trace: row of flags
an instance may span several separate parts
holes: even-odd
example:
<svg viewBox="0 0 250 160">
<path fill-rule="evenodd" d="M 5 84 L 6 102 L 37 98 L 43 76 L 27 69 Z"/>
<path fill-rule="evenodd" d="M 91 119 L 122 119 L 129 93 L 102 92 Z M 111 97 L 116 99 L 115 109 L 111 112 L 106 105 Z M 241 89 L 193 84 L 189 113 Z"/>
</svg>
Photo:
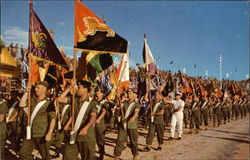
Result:
<svg viewBox="0 0 250 160">
<path fill-rule="evenodd" d="M 130 86 L 129 66 L 128 41 L 120 36 L 81 2 L 79 1 L 75 1 L 74 40 L 74 49 L 83 51 L 82 52 L 78 62 L 78 66 L 76 69 L 76 78 L 87 80 L 92 82 L 96 81 L 98 76 L 102 74 L 102 83 L 106 85 L 107 90 L 111 93 L 110 88 L 115 89 L 117 93 L 122 93 L 123 89 L 128 89 Z M 23 72 L 31 71 L 30 76 L 32 84 L 38 80 L 45 80 L 49 82 L 52 88 L 57 83 L 59 78 L 62 79 L 68 76 L 72 78 L 72 74 L 67 64 L 65 56 L 61 54 L 51 36 L 34 10 L 31 2 L 30 5 L 30 14 L 29 37 L 29 61 L 23 63 Z M 151 51 L 147 43 L 145 34 L 144 40 L 143 57 L 147 71 L 152 74 L 156 74 L 156 65 Z M 113 70 L 114 74 L 105 76 L 107 69 L 113 66 L 112 54 L 123 54 L 117 70 Z M 28 63 L 31 67 L 30 68 L 26 67 Z"/>
</svg>

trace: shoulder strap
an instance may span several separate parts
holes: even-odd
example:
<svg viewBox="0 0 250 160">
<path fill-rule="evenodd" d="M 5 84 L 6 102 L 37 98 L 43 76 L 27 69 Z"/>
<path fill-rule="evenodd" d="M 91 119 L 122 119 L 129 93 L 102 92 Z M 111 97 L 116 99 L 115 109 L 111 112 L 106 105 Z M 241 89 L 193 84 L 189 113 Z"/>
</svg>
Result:
<svg viewBox="0 0 250 160">
<path fill-rule="evenodd" d="M 129 115 L 133 106 L 135 103 L 136 102 L 132 102 L 129 106 L 127 110 L 126 111 L 124 119 L 125 117 L 125 119 L 128 118 Z"/>
<path fill-rule="evenodd" d="M 81 122 L 86 112 L 87 108 L 88 108 L 90 103 L 91 103 L 92 99 L 93 98 L 89 98 L 89 101 L 85 101 L 82 105 L 77 117 L 76 122 L 74 127 L 74 131 L 76 131 L 80 128 Z"/>
<path fill-rule="evenodd" d="M 31 115 L 30 126 L 32 126 L 33 121 L 38 112 L 41 108 L 47 101 L 48 100 L 45 100 L 41 101 L 36 105 L 34 110 Z"/>
<path fill-rule="evenodd" d="M 160 102 L 157 102 L 154 107 L 153 112 L 157 112 L 156 111 L 158 108 L 160 104 Z"/>
</svg>

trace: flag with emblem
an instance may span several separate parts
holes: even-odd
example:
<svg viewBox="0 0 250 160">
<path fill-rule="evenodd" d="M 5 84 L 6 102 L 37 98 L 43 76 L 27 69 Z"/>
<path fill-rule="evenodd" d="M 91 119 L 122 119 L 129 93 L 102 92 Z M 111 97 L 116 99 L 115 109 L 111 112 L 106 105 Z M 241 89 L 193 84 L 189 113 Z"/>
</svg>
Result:
<svg viewBox="0 0 250 160">
<path fill-rule="evenodd" d="M 88 51 L 93 51 L 101 53 L 110 53 L 115 54 L 119 53 L 122 54 L 126 54 L 127 52 L 127 48 L 128 44 L 127 40 L 126 40 L 120 36 L 106 24 L 88 8 L 83 4 L 79 1 L 75 1 L 75 11 L 74 42 L 74 46 L 76 49 L 80 49 Z"/>
<path fill-rule="evenodd" d="M 29 36 L 29 53 L 31 53 L 31 58 L 38 60 L 44 60 L 49 61 L 58 65 L 68 68 L 67 64 L 65 60 L 56 46 L 49 33 L 35 12 L 32 7 L 32 2 L 30 5 L 30 17 Z"/>
</svg>

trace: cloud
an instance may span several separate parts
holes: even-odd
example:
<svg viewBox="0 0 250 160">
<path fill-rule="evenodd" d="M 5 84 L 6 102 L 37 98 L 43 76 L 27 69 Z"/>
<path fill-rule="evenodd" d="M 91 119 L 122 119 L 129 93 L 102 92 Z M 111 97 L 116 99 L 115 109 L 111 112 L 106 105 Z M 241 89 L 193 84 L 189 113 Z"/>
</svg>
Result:
<svg viewBox="0 0 250 160">
<path fill-rule="evenodd" d="M 3 27 L 2 37 L 1 37 L 4 42 L 6 46 L 10 45 L 12 42 L 15 46 L 15 44 L 19 44 L 19 46 L 22 45 L 26 48 L 28 47 L 28 31 L 23 30 L 19 27 L 9 27 L 5 28 Z"/>
</svg>

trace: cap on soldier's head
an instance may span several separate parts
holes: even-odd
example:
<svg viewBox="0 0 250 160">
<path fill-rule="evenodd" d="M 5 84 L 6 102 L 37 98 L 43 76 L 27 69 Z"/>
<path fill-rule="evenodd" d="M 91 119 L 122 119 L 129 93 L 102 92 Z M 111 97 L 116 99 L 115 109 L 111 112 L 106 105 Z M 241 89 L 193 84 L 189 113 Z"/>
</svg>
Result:
<svg viewBox="0 0 250 160">
<path fill-rule="evenodd" d="M 47 88 L 45 89 L 48 89 L 49 85 L 50 84 L 46 81 L 38 81 L 37 80 L 36 85 L 41 85 Z"/>
<path fill-rule="evenodd" d="M 182 95 L 182 93 L 180 92 L 176 92 L 175 95 L 183 96 Z"/>
<path fill-rule="evenodd" d="M 83 80 L 78 80 L 77 83 L 77 85 L 81 85 L 86 88 L 90 88 L 91 87 L 91 83 L 87 81 Z"/>
</svg>

